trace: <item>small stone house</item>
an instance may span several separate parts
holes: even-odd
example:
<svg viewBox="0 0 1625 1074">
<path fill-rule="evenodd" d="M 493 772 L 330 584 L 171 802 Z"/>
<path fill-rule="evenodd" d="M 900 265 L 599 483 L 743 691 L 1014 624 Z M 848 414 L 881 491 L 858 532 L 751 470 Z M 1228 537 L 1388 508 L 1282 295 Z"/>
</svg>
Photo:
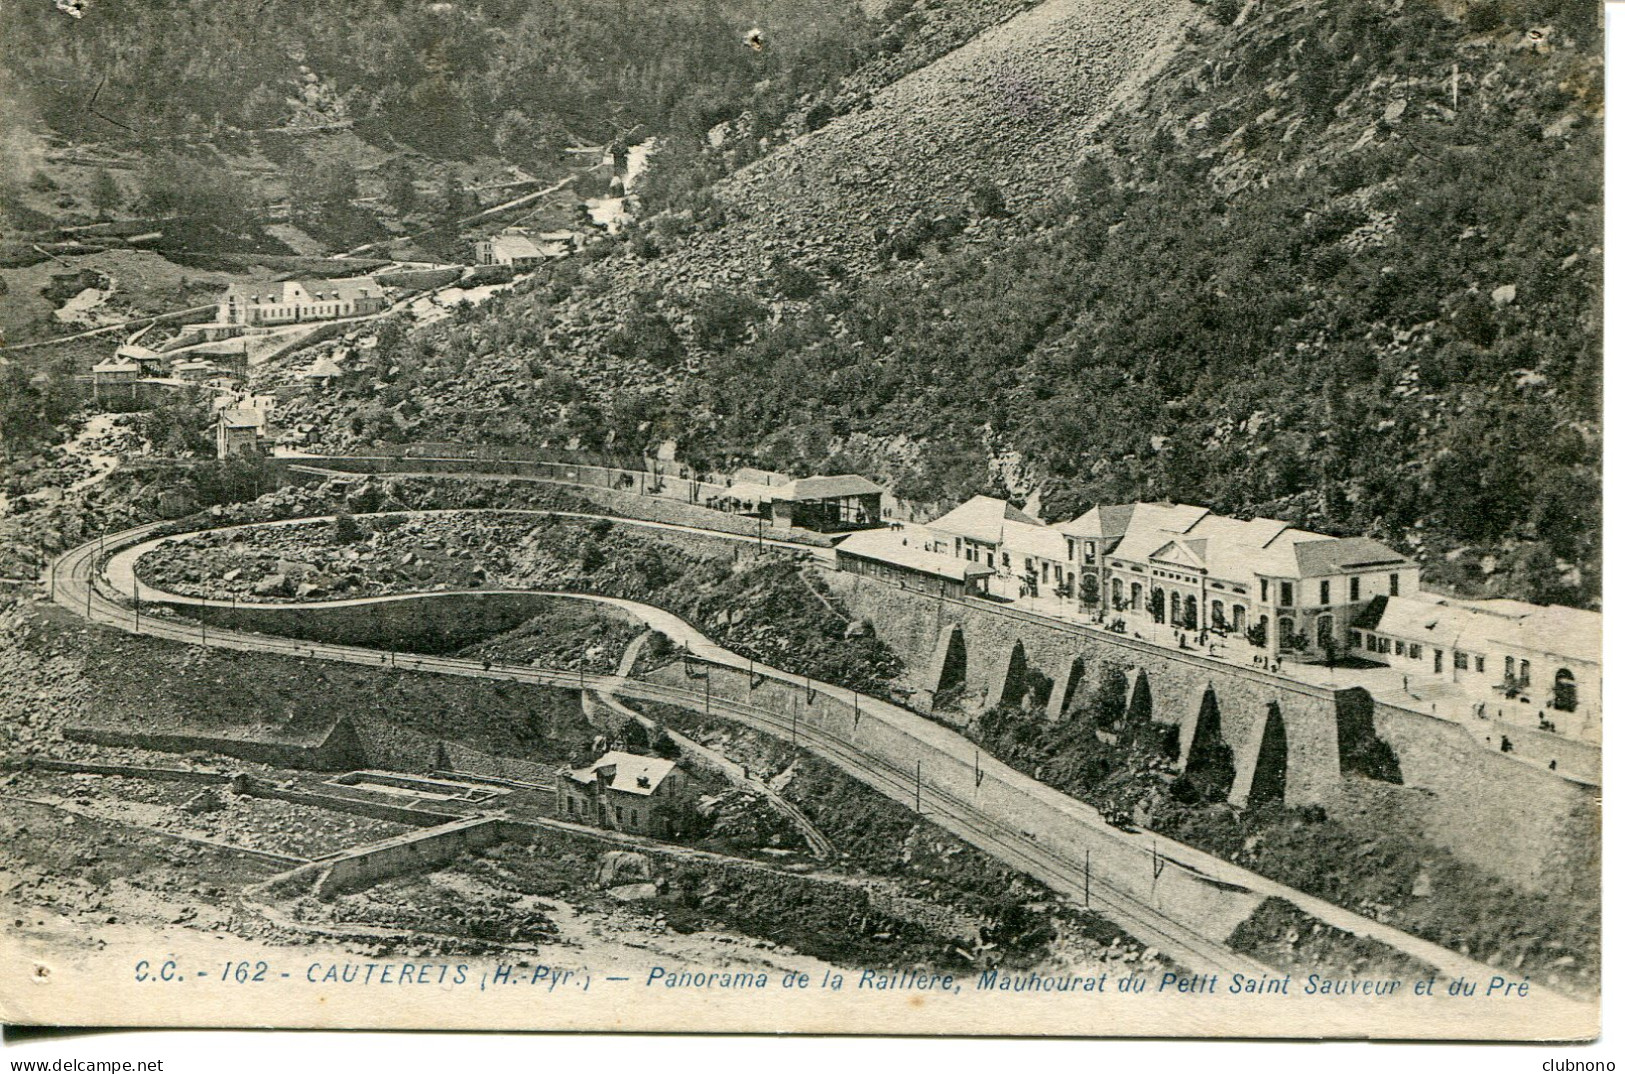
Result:
<svg viewBox="0 0 1625 1074">
<path fill-rule="evenodd" d="M 586 768 L 563 770 L 559 784 L 557 808 L 560 819 L 633 834 L 665 838 L 672 833 L 672 822 L 688 791 L 686 774 L 672 760 L 611 750 Z"/>
</svg>

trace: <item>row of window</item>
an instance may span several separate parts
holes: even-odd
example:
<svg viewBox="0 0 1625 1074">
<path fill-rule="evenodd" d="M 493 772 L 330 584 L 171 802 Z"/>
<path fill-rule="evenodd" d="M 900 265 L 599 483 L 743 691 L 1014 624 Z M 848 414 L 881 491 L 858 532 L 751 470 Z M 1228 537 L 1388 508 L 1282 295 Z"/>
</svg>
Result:
<svg viewBox="0 0 1625 1074">
<path fill-rule="evenodd" d="M 626 812 L 630 813 L 630 827 L 637 828 L 640 824 L 640 815 L 639 810 L 635 809 L 624 811 L 622 806 L 617 805 L 614 809 L 616 824 L 625 824 L 627 820 Z M 584 816 L 588 815 L 587 803 L 572 796 L 567 796 L 567 811 L 570 816 Z M 607 814 L 607 807 L 600 802 L 600 815 Z"/>
<path fill-rule="evenodd" d="M 1423 659 L 1422 645 L 1351 629 L 1351 646 L 1359 649 L 1362 644 L 1367 651 L 1383 655 L 1393 655 L 1414 660 Z M 1531 681 L 1531 665 L 1529 660 L 1506 656 L 1503 665 L 1503 677 L 1526 687 Z M 1452 655 L 1452 666 L 1457 670 L 1484 674 L 1487 670 L 1487 656 L 1455 650 Z M 1434 672 L 1443 672 L 1443 650 L 1434 649 Z"/>
</svg>

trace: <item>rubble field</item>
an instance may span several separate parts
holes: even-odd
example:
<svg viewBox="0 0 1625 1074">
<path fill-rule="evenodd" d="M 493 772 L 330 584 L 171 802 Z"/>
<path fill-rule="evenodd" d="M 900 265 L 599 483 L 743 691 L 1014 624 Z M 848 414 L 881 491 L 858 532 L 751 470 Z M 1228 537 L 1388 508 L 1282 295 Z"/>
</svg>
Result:
<svg viewBox="0 0 1625 1074">
<path fill-rule="evenodd" d="M 122 924 L 153 926 L 181 925 L 220 932 L 232 924 L 238 891 L 282 871 L 276 863 L 224 850 L 187 843 L 106 821 L 77 817 L 49 807 L 0 798 L 0 839 L 7 851 L 0 873 L 0 902 L 8 927 L 23 935 L 41 936 L 42 930 L 61 931 L 60 942 L 75 945 L 93 944 L 101 927 Z"/>
<path fill-rule="evenodd" d="M 313 858 L 410 831 L 407 825 L 280 800 L 235 794 L 221 786 L 97 774 L 33 770 L 12 773 L 0 781 L 0 793 L 70 804 L 75 810 L 114 822 L 126 822 L 249 849 L 304 858 Z"/>
</svg>

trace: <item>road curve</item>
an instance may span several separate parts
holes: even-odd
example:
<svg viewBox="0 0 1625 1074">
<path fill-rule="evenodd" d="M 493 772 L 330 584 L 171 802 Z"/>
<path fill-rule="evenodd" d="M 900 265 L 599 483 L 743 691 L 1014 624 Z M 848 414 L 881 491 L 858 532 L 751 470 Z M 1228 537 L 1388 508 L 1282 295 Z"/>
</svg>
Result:
<svg viewBox="0 0 1625 1074">
<path fill-rule="evenodd" d="M 919 808 L 938 824 L 1003 861 L 1079 899 L 1194 971 L 1270 976 L 1275 971 L 1204 936 L 1121 887 L 1109 875 L 1091 871 L 1089 855 L 1035 836 L 1048 816 L 1100 840 L 1099 848 L 1142 858 L 1152 869 L 1175 869 L 1228 890 L 1281 898 L 1328 925 L 1370 938 L 1435 968 L 1441 974 L 1482 980 L 1497 971 L 1460 954 L 1254 874 L 1233 864 L 1149 833 L 1122 831 L 1107 824 L 1093 809 L 986 756 L 964 738 L 899 706 L 757 663 L 724 648 L 677 615 L 636 601 L 574 593 L 527 590 L 523 592 L 591 601 L 620 608 L 687 647 L 698 662 L 746 674 L 751 682 L 777 680 L 839 704 L 857 720 L 871 718 L 907 739 L 938 769 L 929 780 L 842 737 L 803 719 L 799 724 L 774 710 L 736 699 L 704 691 L 612 675 L 593 675 L 319 643 L 206 627 L 192 620 L 144 615 L 120 602 L 131 595 L 98 570 L 106 551 L 121 556 L 150 541 L 167 523 L 154 523 L 92 541 L 66 552 L 49 566 L 46 579 L 53 601 L 98 623 L 192 644 L 561 687 L 610 691 L 631 699 L 666 703 L 728 717 L 802 744 L 893 799 Z M 1030 821 L 1017 824 L 982 807 L 984 780 L 1021 797 Z M 438 592 L 295 604 L 236 604 L 236 608 L 287 609 L 444 598 L 467 593 Z M 142 586 L 142 607 L 152 601 L 227 606 L 229 602 L 170 595 Z M 1539 988 L 1541 1001 L 1580 1010 L 1582 1005 Z"/>
</svg>

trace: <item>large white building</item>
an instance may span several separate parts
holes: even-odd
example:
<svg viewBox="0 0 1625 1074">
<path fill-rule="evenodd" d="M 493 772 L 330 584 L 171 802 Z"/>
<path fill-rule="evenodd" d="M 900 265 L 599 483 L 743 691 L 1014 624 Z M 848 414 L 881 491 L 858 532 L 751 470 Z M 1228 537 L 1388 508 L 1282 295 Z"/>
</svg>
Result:
<svg viewBox="0 0 1625 1074">
<path fill-rule="evenodd" d="M 1079 606 L 1105 617 L 1167 625 L 1199 635 L 1209 632 L 1247 635 L 1266 655 L 1297 654 L 1316 657 L 1347 648 L 1352 619 L 1376 596 L 1413 596 L 1419 589 L 1419 568 L 1415 562 L 1371 538 L 1330 536 L 1296 528 L 1283 521 L 1262 518 L 1245 521 L 1215 514 L 1202 507 L 1160 503 L 1102 505 L 1061 526 L 1079 574 Z"/>
<path fill-rule="evenodd" d="M 1419 593 L 1400 597 L 1377 597 L 1350 625 L 1350 642 L 1364 658 L 1404 670 L 1410 683 L 1446 682 L 1459 685 L 1466 695 L 1483 703 L 1485 715 L 1538 714 L 1555 732 L 1578 738 L 1594 738 L 1600 726 L 1601 676 L 1601 615 L 1570 607 L 1537 605 L 1508 599 L 1469 600 Z"/>
<path fill-rule="evenodd" d="M 1012 570 L 1006 539 L 1009 528 L 1015 526 L 1043 527 L 1041 522 L 1004 501 L 986 496 L 976 496 L 926 525 L 936 538 L 935 551 L 984 565 L 1006 574 Z"/>
<path fill-rule="evenodd" d="M 384 288 L 371 276 L 341 279 L 297 279 L 271 283 L 237 283 L 232 285 L 220 302 L 216 319 L 218 324 L 255 326 L 286 324 L 305 321 L 326 320 L 379 313 L 389 307 Z"/>
</svg>

